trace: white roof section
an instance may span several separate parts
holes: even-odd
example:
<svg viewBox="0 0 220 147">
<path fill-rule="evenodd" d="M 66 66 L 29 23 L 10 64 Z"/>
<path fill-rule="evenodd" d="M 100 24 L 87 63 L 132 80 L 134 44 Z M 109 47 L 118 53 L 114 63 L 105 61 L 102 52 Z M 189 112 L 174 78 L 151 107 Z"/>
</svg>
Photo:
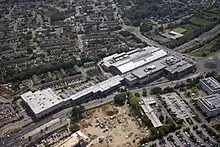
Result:
<svg viewBox="0 0 220 147">
<path fill-rule="evenodd" d="M 103 65 L 106 67 L 110 67 L 112 66 L 117 68 L 121 73 L 125 73 L 139 67 L 144 65 L 168 55 L 168 53 L 162 49 L 148 46 L 142 49 L 136 49 L 126 53 L 116 54 L 113 55 L 105 58 L 103 60 Z"/>
<path fill-rule="evenodd" d="M 58 104 L 62 102 L 64 100 L 59 96 L 50 88 L 47 89 L 43 90 L 39 90 L 35 92 L 30 91 L 25 93 L 21 95 L 21 97 L 29 106 L 35 114 L 38 114 Z"/>
<path fill-rule="evenodd" d="M 174 40 L 183 36 L 185 36 L 183 34 L 173 31 L 171 31 L 168 33 L 174 36 L 171 36 L 171 39 L 175 39 Z"/>
<path fill-rule="evenodd" d="M 87 88 L 74 94 L 75 95 L 70 96 L 70 99 L 75 100 L 81 97 L 85 96 L 90 93 L 95 93 L 100 91 L 101 92 L 107 91 L 109 89 L 122 83 L 120 82 L 125 78 L 120 77 L 122 76 L 116 75 L 118 76 L 115 76 L 102 82 Z"/>
<path fill-rule="evenodd" d="M 149 76 L 165 68 L 170 65 L 168 65 L 166 64 L 166 60 L 172 58 L 170 57 L 175 58 L 172 56 L 167 56 L 167 57 L 154 61 L 148 64 L 145 64 L 145 65 L 133 70 L 129 73 L 125 75 L 125 79 L 127 79 L 129 81 L 133 81 L 138 79 L 145 78 L 147 76 Z"/>
</svg>

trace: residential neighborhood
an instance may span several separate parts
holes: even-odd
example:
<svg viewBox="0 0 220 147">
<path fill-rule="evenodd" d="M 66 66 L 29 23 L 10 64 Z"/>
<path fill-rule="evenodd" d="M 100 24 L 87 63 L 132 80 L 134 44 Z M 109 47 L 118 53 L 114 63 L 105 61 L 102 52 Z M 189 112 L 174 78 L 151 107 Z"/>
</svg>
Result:
<svg viewBox="0 0 220 147">
<path fill-rule="evenodd" d="M 220 60 L 219 55 L 220 43 L 220 0 L 176 0 L 172 1 L 132 0 L 44 0 L 2 0 L 0 4 L 0 95 L 0 147 L 7 147 L 133 147 L 220 147 Z"/>
</svg>

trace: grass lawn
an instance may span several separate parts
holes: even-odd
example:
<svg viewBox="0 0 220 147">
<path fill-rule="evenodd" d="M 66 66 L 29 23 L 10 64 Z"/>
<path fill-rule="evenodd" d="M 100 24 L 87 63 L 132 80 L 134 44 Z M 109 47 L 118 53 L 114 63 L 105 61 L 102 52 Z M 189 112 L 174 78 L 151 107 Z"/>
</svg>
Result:
<svg viewBox="0 0 220 147">
<path fill-rule="evenodd" d="M 131 27 L 127 28 L 126 27 L 125 31 L 132 32 L 136 31 L 135 30 L 135 28 Z"/>
<path fill-rule="evenodd" d="M 186 24 L 179 27 L 187 29 L 189 31 L 199 28 L 200 27 L 190 24 Z"/>
<path fill-rule="evenodd" d="M 205 26 L 210 24 L 211 22 L 205 19 L 204 19 L 197 17 L 193 17 L 190 19 L 190 23 L 191 22 L 199 26 Z"/>
<path fill-rule="evenodd" d="M 179 33 L 184 33 L 188 30 L 187 29 L 179 27 L 176 28 L 171 31 L 173 31 Z"/>
<path fill-rule="evenodd" d="M 210 53 L 210 49 L 212 48 L 213 44 L 211 43 L 209 43 L 203 46 L 204 47 L 199 48 L 199 50 L 192 52 L 189 53 L 191 56 L 202 57 L 204 53 L 208 56 Z"/>
<path fill-rule="evenodd" d="M 209 69 L 214 69 L 218 66 L 214 63 L 210 62 L 206 62 L 204 65 L 204 67 L 205 67 Z"/>
</svg>

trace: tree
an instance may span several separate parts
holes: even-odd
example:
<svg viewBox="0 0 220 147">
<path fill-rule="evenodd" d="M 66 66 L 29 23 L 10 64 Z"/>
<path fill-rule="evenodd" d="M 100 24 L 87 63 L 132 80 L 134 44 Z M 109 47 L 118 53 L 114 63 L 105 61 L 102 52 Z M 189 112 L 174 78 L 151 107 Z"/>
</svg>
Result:
<svg viewBox="0 0 220 147">
<path fill-rule="evenodd" d="M 163 25 L 161 24 L 162 25 L 158 28 L 160 32 L 164 32 L 165 29 Z"/>
<path fill-rule="evenodd" d="M 214 77 L 218 74 L 214 71 L 213 72 L 209 72 L 205 75 L 206 79 L 208 77 Z"/>
<path fill-rule="evenodd" d="M 140 103 L 140 98 L 135 96 L 136 95 L 132 95 L 130 99 L 130 104 L 133 109 L 137 112 L 141 112 L 138 110 L 140 110 L 140 106 L 139 101 Z"/>
<path fill-rule="evenodd" d="M 78 124 L 74 123 L 75 124 L 71 125 L 69 129 L 70 129 L 71 133 L 74 133 L 80 130 L 80 126 Z"/>
<path fill-rule="evenodd" d="M 140 94 L 137 92 L 133 94 L 137 97 L 140 97 Z"/>
<path fill-rule="evenodd" d="M 168 133 L 170 132 L 169 127 L 168 125 L 164 125 L 159 129 L 163 130 L 163 132 L 167 134 Z"/>
<path fill-rule="evenodd" d="M 165 134 L 165 133 L 163 129 L 161 128 L 159 128 L 158 131 L 158 137 L 161 138 L 166 135 Z"/>
<path fill-rule="evenodd" d="M 147 95 L 147 91 L 144 87 L 143 89 L 142 96 L 146 97 Z"/>
<path fill-rule="evenodd" d="M 159 87 L 153 87 L 155 88 L 151 89 L 151 93 L 154 94 L 161 94 L 162 93 L 162 89 Z"/>
<path fill-rule="evenodd" d="M 153 29 L 152 25 L 148 23 L 143 23 L 140 27 L 140 31 L 143 32 L 148 32 Z"/>
<path fill-rule="evenodd" d="M 82 117 L 82 115 L 85 111 L 85 107 L 81 105 L 73 107 L 72 112 L 72 116 L 76 119 L 78 119 Z"/>
<path fill-rule="evenodd" d="M 161 115 L 160 114 L 159 119 L 163 124 L 164 120 L 164 117 L 165 116 Z"/>
<path fill-rule="evenodd" d="M 157 129 L 153 127 L 151 127 L 150 130 L 151 134 L 156 135 L 157 135 Z"/>
<path fill-rule="evenodd" d="M 163 92 L 165 93 L 169 93 L 174 91 L 174 88 L 172 87 L 167 86 L 169 87 L 164 88 Z"/>
<path fill-rule="evenodd" d="M 124 103 L 126 99 L 126 93 L 123 92 L 123 93 L 116 94 L 114 97 L 114 101 L 115 103 L 120 105 L 124 105 Z"/>
<path fill-rule="evenodd" d="M 132 96 L 132 93 L 129 91 L 128 92 L 127 90 L 126 95 L 128 99 Z"/>
<path fill-rule="evenodd" d="M 189 82 L 191 84 L 193 80 L 189 78 L 186 80 L 188 84 Z"/>
<path fill-rule="evenodd" d="M 31 141 L 32 137 L 33 136 L 28 136 L 28 141 Z"/>
<path fill-rule="evenodd" d="M 152 124 L 150 120 L 147 116 L 148 115 L 143 115 L 142 118 L 141 118 L 143 123 L 148 126 L 152 126 Z"/>
</svg>

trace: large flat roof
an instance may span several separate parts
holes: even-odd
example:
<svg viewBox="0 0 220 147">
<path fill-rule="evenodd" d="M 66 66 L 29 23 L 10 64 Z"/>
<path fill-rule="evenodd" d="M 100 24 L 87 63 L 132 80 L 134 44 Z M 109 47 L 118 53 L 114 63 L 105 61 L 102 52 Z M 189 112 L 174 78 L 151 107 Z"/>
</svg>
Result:
<svg viewBox="0 0 220 147">
<path fill-rule="evenodd" d="M 177 60 L 179 63 L 179 59 L 176 59 L 176 57 L 172 56 L 167 56 L 165 57 L 160 59 L 152 62 L 150 63 L 133 70 L 126 75 L 125 74 L 125 78 L 129 81 L 132 81 L 143 78 L 147 76 L 155 73 L 169 66 L 170 66 L 168 62 L 167 61 L 167 60 L 172 58 L 173 60 L 175 59 L 174 65 Z"/>
<path fill-rule="evenodd" d="M 210 95 L 200 98 L 200 100 L 199 98 L 200 102 L 202 102 L 205 107 L 211 111 L 211 110 L 220 109 L 220 94 L 212 94 L 214 95 Z"/>
<path fill-rule="evenodd" d="M 220 84 L 216 79 L 212 77 L 209 77 L 207 78 L 199 80 L 206 85 L 208 87 L 210 88 L 208 89 L 214 90 L 212 91 L 219 90 L 220 90 Z"/>
<path fill-rule="evenodd" d="M 124 78 L 122 78 L 122 77 L 118 75 L 95 85 L 89 87 L 83 90 L 76 93 L 65 99 L 63 99 L 58 95 L 50 88 L 43 90 L 39 90 L 35 92 L 30 91 L 25 93 L 21 95 L 21 98 L 25 101 L 35 114 L 35 115 L 47 110 L 48 109 L 61 103 L 73 99 L 71 100 L 75 100 L 89 94 L 89 93 L 93 93 L 102 92 L 106 91 L 112 87 L 119 85 Z"/>
<path fill-rule="evenodd" d="M 124 78 L 120 77 L 122 76 L 117 75 L 117 76 L 112 77 L 109 79 L 97 84 L 82 90 L 83 91 L 80 91 L 76 93 L 71 96 L 70 95 L 70 99 L 75 100 L 86 95 L 90 93 L 95 93 L 101 91 L 99 92 L 103 92 L 111 88 L 112 87 L 119 85 Z"/>
<path fill-rule="evenodd" d="M 105 65 L 107 67 L 112 67 L 110 66 L 117 68 L 121 73 L 125 73 L 134 69 L 142 66 L 149 63 L 166 56 L 168 53 L 162 49 L 154 47 L 148 47 L 150 46 L 140 49 L 136 49 L 132 51 L 126 53 L 116 54 L 110 56 L 103 59 L 103 65 Z"/>
<path fill-rule="evenodd" d="M 146 77 L 148 75 L 150 75 L 156 72 L 161 70 L 162 69 L 166 67 L 165 65 L 160 62 L 162 61 L 155 61 L 157 62 L 153 62 L 153 63 L 139 68 L 133 71 L 132 74 L 139 78 L 140 79 Z"/>
<path fill-rule="evenodd" d="M 35 91 L 35 92 L 30 91 L 25 93 L 21 95 L 21 97 L 29 106 L 35 114 L 38 114 L 58 104 L 62 102 L 64 100 L 59 96 L 50 88 L 47 88 L 49 89 Z"/>
</svg>

